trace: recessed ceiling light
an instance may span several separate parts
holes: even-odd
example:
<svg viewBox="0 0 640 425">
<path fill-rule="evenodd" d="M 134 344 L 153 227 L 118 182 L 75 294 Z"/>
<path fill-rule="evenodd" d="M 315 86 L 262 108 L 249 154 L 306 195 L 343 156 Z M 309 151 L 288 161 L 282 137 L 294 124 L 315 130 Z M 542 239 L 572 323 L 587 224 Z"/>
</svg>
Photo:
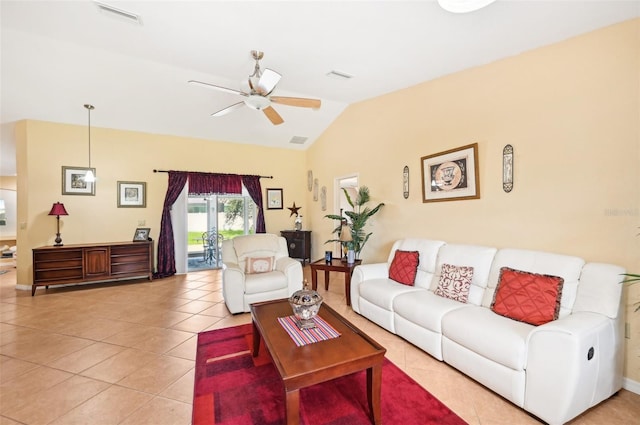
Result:
<svg viewBox="0 0 640 425">
<path fill-rule="evenodd" d="M 96 1 L 94 1 L 100 12 L 101 12 L 108 16 L 112 17 L 131 23 L 142 25 L 142 20 L 140 15 L 121 9 L 115 7 L 107 4 Z"/>
<path fill-rule="evenodd" d="M 437 0 L 440 6 L 447 11 L 454 13 L 467 13 L 475 11 L 487 6 L 496 0 Z"/>
<path fill-rule="evenodd" d="M 326 76 L 331 78 L 343 80 L 347 80 L 352 78 L 355 76 L 339 71 L 333 70 L 326 74 Z"/>
</svg>

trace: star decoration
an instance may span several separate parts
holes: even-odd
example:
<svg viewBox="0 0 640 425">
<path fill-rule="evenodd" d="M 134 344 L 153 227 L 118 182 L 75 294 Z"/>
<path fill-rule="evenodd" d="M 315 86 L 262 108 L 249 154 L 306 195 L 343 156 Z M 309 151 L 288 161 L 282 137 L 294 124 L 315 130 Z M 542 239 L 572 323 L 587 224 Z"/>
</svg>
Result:
<svg viewBox="0 0 640 425">
<path fill-rule="evenodd" d="M 291 212 L 290 217 L 294 215 L 294 213 L 296 217 L 299 215 L 298 210 L 302 208 L 300 207 L 296 207 L 295 202 L 294 202 L 292 207 L 288 207 L 288 208 Z"/>
</svg>

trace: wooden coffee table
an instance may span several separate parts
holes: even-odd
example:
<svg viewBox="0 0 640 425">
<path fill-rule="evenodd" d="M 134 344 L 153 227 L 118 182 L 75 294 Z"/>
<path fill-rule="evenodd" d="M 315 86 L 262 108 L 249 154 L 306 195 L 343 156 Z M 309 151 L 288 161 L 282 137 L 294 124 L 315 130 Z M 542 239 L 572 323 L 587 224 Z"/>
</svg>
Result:
<svg viewBox="0 0 640 425">
<path fill-rule="evenodd" d="M 342 335 L 336 338 L 298 347 L 280 324 L 276 318 L 292 315 L 292 309 L 287 299 L 251 304 L 253 328 L 253 355 L 258 356 L 261 336 L 272 358 L 285 387 L 285 408 L 287 424 L 299 424 L 299 413 L 300 389 L 366 369 L 366 379 L 369 414 L 373 424 L 381 424 L 381 391 L 382 363 L 386 349 L 353 325 L 326 304 L 321 305 L 319 316 Z"/>
</svg>

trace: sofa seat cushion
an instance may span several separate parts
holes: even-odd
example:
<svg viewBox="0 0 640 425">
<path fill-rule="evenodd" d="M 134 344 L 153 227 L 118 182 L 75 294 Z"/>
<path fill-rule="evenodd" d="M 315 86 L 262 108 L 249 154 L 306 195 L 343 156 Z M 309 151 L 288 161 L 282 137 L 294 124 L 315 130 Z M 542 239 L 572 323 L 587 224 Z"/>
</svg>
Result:
<svg viewBox="0 0 640 425">
<path fill-rule="evenodd" d="M 393 311 L 393 301 L 397 296 L 405 293 L 426 292 L 426 289 L 419 288 L 402 284 L 387 278 L 381 278 L 379 279 L 374 279 L 363 282 L 360 286 L 360 297 L 367 300 L 371 303 L 388 311 Z"/>
<path fill-rule="evenodd" d="M 273 272 L 268 272 L 256 274 L 245 274 L 245 293 L 249 294 L 273 291 L 280 289 L 287 288 L 288 284 L 285 274 L 279 271 L 271 271 Z"/>
<path fill-rule="evenodd" d="M 442 334 L 452 341 L 476 353 L 481 356 L 515 370 L 523 370 L 526 364 L 527 342 L 528 335 L 535 327 L 531 325 L 513 320 L 496 314 L 487 308 L 472 306 L 454 310 L 444 316 L 442 322 Z"/>
<path fill-rule="evenodd" d="M 401 317 L 421 327 L 436 333 L 442 333 L 441 326 L 444 315 L 455 309 L 470 307 L 471 305 L 438 296 L 430 291 L 421 291 L 402 294 L 397 296 L 393 302 L 393 309 L 396 315 Z"/>
</svg>

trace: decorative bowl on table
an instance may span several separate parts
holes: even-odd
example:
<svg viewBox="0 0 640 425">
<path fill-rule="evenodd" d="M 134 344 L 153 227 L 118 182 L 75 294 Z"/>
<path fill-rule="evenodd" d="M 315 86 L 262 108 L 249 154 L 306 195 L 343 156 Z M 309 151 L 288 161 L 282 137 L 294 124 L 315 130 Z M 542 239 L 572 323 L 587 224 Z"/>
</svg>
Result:
<svg viewBox="0 0 640 425">
<path fill-rule="evenodd" d="M 313 319 L 317 314 L 323 301 L 322 296 L 317 291 L 306 289 L 296 291 L 289 299 L 289 302 L 292 307 L 298 328 L 305 329 L 315 328 L 316 325 Z"/>
</svg>

